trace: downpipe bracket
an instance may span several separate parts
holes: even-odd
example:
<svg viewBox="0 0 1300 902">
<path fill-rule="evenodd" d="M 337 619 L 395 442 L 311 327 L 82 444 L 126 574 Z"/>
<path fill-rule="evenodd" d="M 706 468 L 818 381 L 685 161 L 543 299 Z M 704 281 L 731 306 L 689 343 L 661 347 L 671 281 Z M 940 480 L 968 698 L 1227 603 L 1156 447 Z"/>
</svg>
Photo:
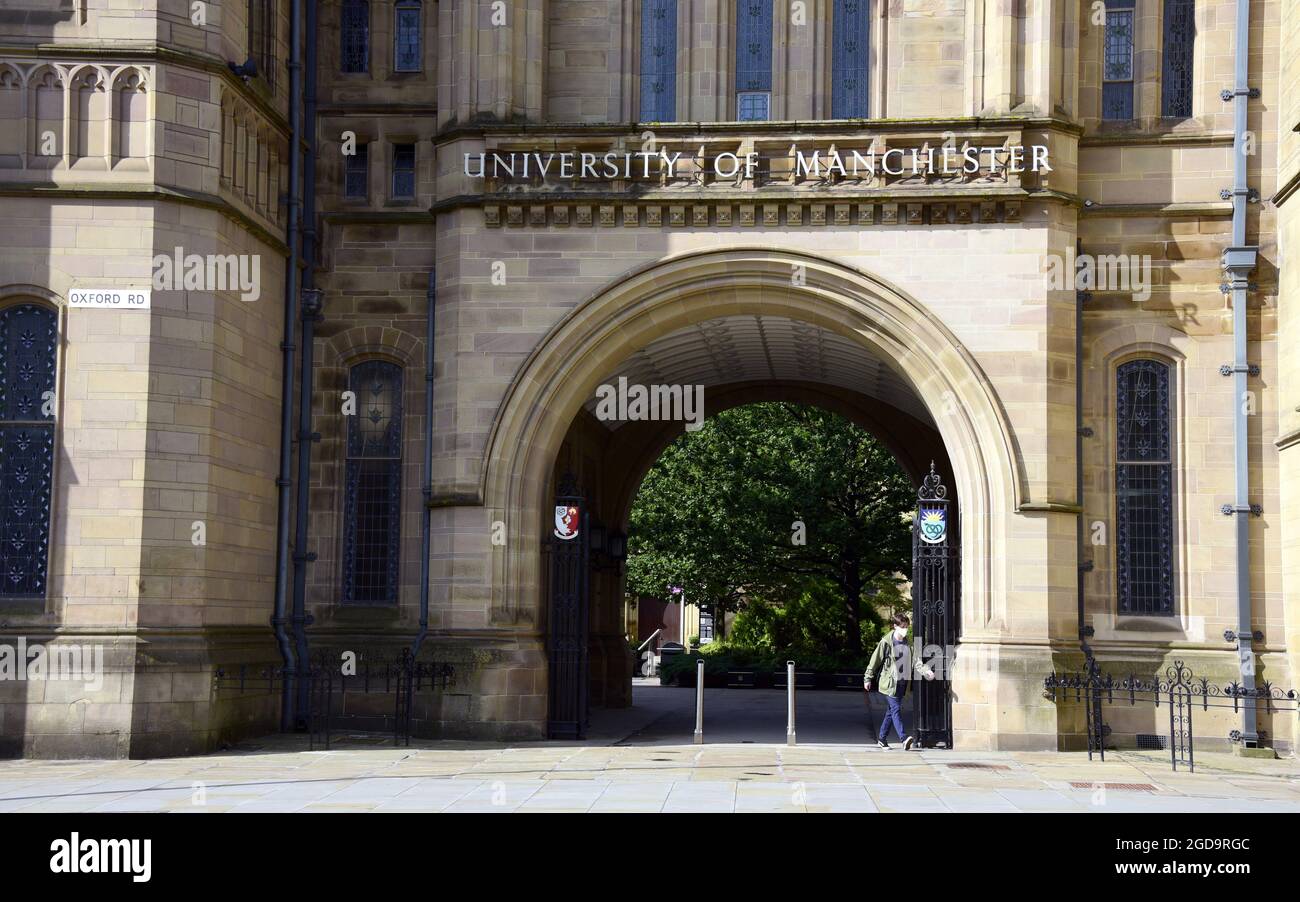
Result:
<svg viewBox="0 0 1300 902">
<path fill-rule="evenodd" d="M 1223 504 L 1220 509 L 1223 515 L 1228 516 L 1237 513 L 1248 513 L 1257 517 L 1262 516 L 1262 506 L 1258 504 L 1242 505 L 1237 505 Z"/>
<path fill-rule="evenodd" d="M 1255 364 L 1244 365 L 1234 364 L 1222 364 L 1219 369 L 1220 375 L 1226 377 L 1235 373 L 1244 372 L 1253 377 L 1258 377 L 1261 373 L 1261 369 L 1259 365 Z"/>
<path fill-rule="evenodd" d="M 1223 102 L 1231 102 L 1235 97 L 1244 95 L 1250 99 L 1258 99 L 1262 96 L 1260 88 L 1246 87 L 1248 88 L 1223 89 L 1220 93 L 1220 97 Z"/>
<path fill-rule="evenodd" d="M 1260 195 L 1257 189 L 1253 188 L 1243 188 L 1239 189 L 1225 188 L 1220 190 L 1220 196 L 1222 200 L 1229 200 L 1236 196 L 1243 196 L 1247 198 L 1248 203 L 1258 203 L 1260 199 Z"/>
<path fill-rule="evenodd" d="M 1230 629 L 1228 629 L 1223 632 L 1224 642 L 1235 643 L 1245 636 Z M 1264 638 L 1264 634 L 1259 630 L 1253 630 L 1248 638 L 1252 641 L 1262 642 Z"/>
</svg>

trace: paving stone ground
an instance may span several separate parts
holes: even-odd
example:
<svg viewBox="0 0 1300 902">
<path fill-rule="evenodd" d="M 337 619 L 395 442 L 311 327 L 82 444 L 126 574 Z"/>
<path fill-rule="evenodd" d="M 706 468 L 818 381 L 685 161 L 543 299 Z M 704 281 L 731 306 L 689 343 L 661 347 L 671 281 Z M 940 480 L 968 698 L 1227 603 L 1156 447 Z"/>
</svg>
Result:
<svg viewBox="0 0 1300 902">
<path fill-rule="evenodd" d="M 638 683 L 634 708 L 597 717 L 586 741 L 503 744 L 412 741 L 411 747 L 394 748 L 390 738 L 347 735 L 330 750 L 307 751 L 305 737 L 272 736 L 212 755 L 160 760 L 0 761 L 0 812 L 350 812 L 355 811 L 778 812 L 985 812 L 989 811 L 1300 812 L 1300 768 L 1295 759 L 1263 760 L 1200 752 L 1195 773 L 1172 772 L 1167 755 L 1143 752 L 1108 752 L 1105 762 L 1087 760 L 1086 754 L 879 750 L 869 745 L 861 693 L 807 692 L 800 696 L 797 746 L 785 745 L 785 698 L 779 691 L 710 690 L 705 696 L 705 745 L 692 744 L 694 692 Z"/>
</svg>

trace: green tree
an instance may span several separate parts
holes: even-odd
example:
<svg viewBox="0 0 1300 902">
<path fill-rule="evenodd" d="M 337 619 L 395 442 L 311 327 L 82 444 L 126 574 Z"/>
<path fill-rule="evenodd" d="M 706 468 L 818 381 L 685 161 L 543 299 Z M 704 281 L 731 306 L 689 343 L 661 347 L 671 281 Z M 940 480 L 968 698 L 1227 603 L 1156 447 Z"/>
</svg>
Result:
<svg viewBox="0 0 1300 902">
<path fill-rule="evenodd" d="M 861 652 L 864 591 L 910 568 L 910 527 L 906 515 L 914 506 L 914 491 L 892 455 L 872 436 L 840 415 L 809 406 L 784 403 L 760 403 L 732 409 L 709 418 L 700 430 L 685 434 L 666 450 L 644 479 L 630 516 L 628 587 L 639 594 L 666 598 L 669 587 L 681 586 L 690 602 L 715 604 L 719 612 L 759 603 L 791 605 L 808 591 L 829 585 L 836 591 L 821 598 L 835 610 L 847 651 Z"/>
</svg>

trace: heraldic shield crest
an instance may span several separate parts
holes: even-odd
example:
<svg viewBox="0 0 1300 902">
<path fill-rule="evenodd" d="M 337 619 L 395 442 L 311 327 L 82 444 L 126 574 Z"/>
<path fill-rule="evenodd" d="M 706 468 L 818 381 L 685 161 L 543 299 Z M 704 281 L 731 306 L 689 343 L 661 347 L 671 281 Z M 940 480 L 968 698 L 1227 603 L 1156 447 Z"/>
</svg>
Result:
<svg viewBox="0 0 1300 902">
<path fill-rule="evenodd" d="M 579 507 L 572 505 L 555 505 L 555 524 L 554 535 L 561 540 L 570 540 L 576 538 L 579 532 Z"/>
<path fill-rule="evenodd" d="M 929 544 L 937 544 L 942 542 L 946 536 L 947 530 L 947 511 L 942 508 L 927 508 L 922 506 L 919 511 L 919 532 L 921 540 Z"/>
</svg>

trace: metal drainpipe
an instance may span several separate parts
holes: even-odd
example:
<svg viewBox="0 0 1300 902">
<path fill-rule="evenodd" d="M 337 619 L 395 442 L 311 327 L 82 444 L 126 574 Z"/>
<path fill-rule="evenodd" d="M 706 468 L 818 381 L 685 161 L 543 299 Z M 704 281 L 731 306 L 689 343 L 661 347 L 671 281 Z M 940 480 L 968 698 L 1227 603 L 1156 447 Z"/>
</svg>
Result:
<svg viewBox="0 0 1300 902">
<path fill-rule="evenodd" d="M 276 482 L 278 493 L 275 597 L 271 623 L 284 661 L 285 669 L 281 709 L 281 729 L 287 731 L 294 725 L 294 698 L 295 656 L 284 624 L 288 599 L 289 529 L 292 450 L 293 440 L 294 342 L 299 285 L 299 196 L 302 0 L 291 0 L 290 56 L 288 60 L 290 140 L 287 203 L 287 235 L 288 255 L 285 282 L 284 318 L 282 344 L 282 391 L 279 470 Z"/>
<path fill-rule="evenodd" d="M 1084 471 L 1083 460 L 1084 438 L 1092 435 L 1092 431 L 1084 426 L 1083 403 L 1083 329 L 1084 323 L 1083 306 L 1090 293 L 1080 291 L 1075 289 L 1075 375 L 1076 429 L 1076 502 L 1079 509 L 1076 521 L 1077 558 L 1077 613 L 1078 635 L 1080 646 L 1085 655 L 1085 672 L 1091 672 L 1094 659 L 1093 651 L 1086 638 L 1093 632 L 1085 620 L 1085 574 L 1094 570 L 1094 561 L 1090 558 L 1084 561 L 1086 531 L 1084 501 Z M 1082 248 L 1076 243 L 1076 261 L 1082 253 Z"/>
<path fill-rule="evenodd" d="M 306 69 L 303 108 L 305 154 L 303 168 L 302 256 L 301 331 L 302 351 L 300 360 L 297 480 L 295 488 L 295 519 L 293 553 L 293 590 L 291 623 L 299 674 L 297 685 L 296 727 L 303 728 L 309 701 L 308 695 L 309 646 L 306 627 L 312 622 L 305 609 L 306 566 L 316 560 L 316 553 L 307 551 L 309 511 L 310 469 L 313 443 L 320 437 L 311 430 L 314 377 L 314 325 L 321 319 L 322 295 L 314 287 L 314 262 L 316 250 L 315 213 L 315 133 L 316 0 L 306 0 Z"/>
<path fill-rule="evenodd" d="M 1250 193 L 1247 183 L 1247 152 L 1248 103 L 1253 93 L 1248 84 L 1250 2 L 1246 0 L 1237 0 L 1236 15 L 1234 88 L 1221 93 L 1222 99 L 1234 101 L 1234 182 L 1231 194 L 1233 204 L 1232 243 L 1224 252 L 1224 267 L 1229 276 L 1233 310 L 1234 363 L 1220 368 L 1223 375 L 1233 375 L 1235 490 L 1234 504 L 1223 508 L 1223 513 L 1235 516 L 1236 538 L 1236 586 L 1238 617 L 1237 631 L 1224 637 L 1238 642 L 1240 677 L 1242 688 L 1253 690 L 1255 686 L 1250 568 L 1249 520 L 1252 510 L 1249 499 L 1248 415 L 1245 402 L 1251 368 L 1247 356 L 1247 296 L 1250 272 L 1255 266 L 1258 247 L 1246 245 L 1246 216 Z M 1257 747 L 1259 738 L 1254 698 L 1243 698 L 1240 738 L 1245 748 Z"/>
<path fill-rule="evenodd" d="M 431 550 L 431 487 L 434 393 L 436 278 L 436 269 L 429 272 L 426 295 L 425 412 L 425 434 L 422 485 L 423 506 L 421 534 L 420 607 L 419 630 L 412 644 L 411 658 L 416 660 L 428 630 L 429 586 L 429 561 Z"/>
</svg>

